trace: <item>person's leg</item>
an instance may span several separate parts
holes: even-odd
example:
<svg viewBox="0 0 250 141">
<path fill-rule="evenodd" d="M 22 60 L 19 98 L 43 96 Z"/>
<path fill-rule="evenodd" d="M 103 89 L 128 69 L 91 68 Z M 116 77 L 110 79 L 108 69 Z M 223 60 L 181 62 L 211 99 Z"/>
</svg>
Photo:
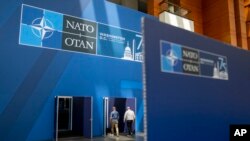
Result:
<svg viewBox="0 0 250 141">
<path fill-rule="evenodd" d="M 118 123 L 115 124 L 115 125 L 117 136 L 119 136 L 119 132 Z"/>
<path fill-rule="evenodd" d="M 114 136 L 114 128 L 115 124 L 111 121 L 111 132 Z"/>
<path fill-rule="evenodd" d="M 132 121 L 131 120 L 127 120 L 128 133 L 130 135 L 132 134 L 132 130 L 131 132 L 132 128 Z"/>
</svg>

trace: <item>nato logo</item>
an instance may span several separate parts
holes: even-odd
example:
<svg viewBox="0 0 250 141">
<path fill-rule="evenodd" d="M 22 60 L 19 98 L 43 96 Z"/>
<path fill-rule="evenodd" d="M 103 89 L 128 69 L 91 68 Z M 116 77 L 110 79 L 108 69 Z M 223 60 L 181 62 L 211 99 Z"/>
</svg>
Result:
<svg viewBox="0 0 250 141">
<path fill-rule="evenodd" d="M 161 67 L 163 72 L 182 72 L 182 59 L 181 46 L 179 45 L 167 42 L 162 42 L 161 45 Z"/>
<path fill-rule="evenodd" d="M 53 23 L 44 17 L 40 18 L 38 18 L 34 20 L 33 21 L 31 26 L 33 34 L 42 40 L 48 38 L 49 38 L 53 35 L 54 29 Z"/>
<path fill-rule="evenodd" d="M 170 66 L 174 67 L 174 65 L 175 67 L 178 61 L 178 58 L 175 51 L 172 49 L 168 49 L 170 50 L 167 50 L 166 54 L 166 58 Z"/>
<path fill-rule="evenodd" d="M 26 5 L 22 5 L 22 12 L 20 30 L 19 43 L 25 45 L 41 47 L 60 48 L 61 48 L 62 41 L 62 31 L 63 15 L 59 13 L 54 12 L 38 8 Z"/>
</svg>

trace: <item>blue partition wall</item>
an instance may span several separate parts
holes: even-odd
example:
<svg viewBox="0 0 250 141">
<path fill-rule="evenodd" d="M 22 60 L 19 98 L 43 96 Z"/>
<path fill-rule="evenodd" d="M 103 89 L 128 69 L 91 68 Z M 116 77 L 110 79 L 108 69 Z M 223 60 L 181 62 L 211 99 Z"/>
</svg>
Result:
<svg viewBox="0 0 250 141">
<path fill-rule="evenodd" d="M 1 3 L 0 14 L 0 64 L 1 68 L 0 73 L 0 137 L 2 141 L 25 140 L 46 140 L 53 139 L 54 135 L 54 97 L 59 95 L 62 96 L 93 96 L 93 136 L 101 136 L 103 133 L 103 97 L 124 97 L 137 99 L 137 131 L 143 131 L 143 114 L 141 62 L 125 60 L 101 56 L 78 52 L 69 52 L 62 49 L 58 50 L 40 47 L 24 45 L 20 44 L 19 35 L 21 20 L 22 3 L 24 4 L 60 13 L 83 19 L 131 30 L 140 33 L 140 18 L 145 15 L 102 0 L 69 0 L 71 1 L 56 0 L 52 1 L 48 0 L 39 1 L 31 0 L 10 0 Z M 32 42 L 35 40 L 27 40 Z M 31 18 L 33 13 L 31 12 Z"/>
<path fill-rule="evenodd" d="M 180 141 L 229 141 L 230 133 L 230 125 L 250 124 L 250 91 L 249 87 L 250 77 L 250 66 L 249 62 L 250 58 L 250 52 L 214 40 L 194 33 L 152 20 L 144 18 L 144 27 L 143 31 L 144 41 L 144 55 L 145 53 L 144 67 L 145 77 L 143 77 L 145 82 L 146 106 L 147 138 L 149 141 L 156 140 Z M 237 140 L 242 140 L 242 137 L 239 137 Z"/>
</svg>

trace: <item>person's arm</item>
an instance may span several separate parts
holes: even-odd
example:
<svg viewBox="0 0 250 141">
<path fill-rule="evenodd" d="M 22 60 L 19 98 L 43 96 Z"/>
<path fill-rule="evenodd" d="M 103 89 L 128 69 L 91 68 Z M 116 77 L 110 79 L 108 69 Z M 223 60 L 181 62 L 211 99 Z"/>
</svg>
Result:
<svg viewBox="0 0 250 141">
<path fill-rule="evenodd" d="M 126 121 L 127 111 L 126 111 L 124 115 L 124 123 Z"/>
<path fill-rule="evenodd" d="M 133 123 L 135 119 L 135 113 L 133 111 Z"/>
<path fill-rule="evenodd" d="M 110 123 L 112 119 L 112 114 L 113 114 L 111 111 L 110 118 Z"/>
</svg>

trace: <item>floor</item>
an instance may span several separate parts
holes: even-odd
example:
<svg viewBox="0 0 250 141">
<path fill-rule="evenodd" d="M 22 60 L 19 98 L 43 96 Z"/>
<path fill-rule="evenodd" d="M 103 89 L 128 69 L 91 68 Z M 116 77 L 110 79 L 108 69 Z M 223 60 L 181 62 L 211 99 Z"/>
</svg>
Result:
<svg viewBox="0 0 250 141">
<path fill-rule="evenodd" d="M 121 134 L 119 137 L 115 136 L 108 135 L 105 137 L 95 137 L 91 139 L 87 139 L 82 137 L 73 137 L 63 138 L 59 138 L 58 141 L 143 141 L 144 139 L 144 134 L 142 133 L 138 133 L 134 136 L 126 136 L 125 134 Z"/>
</svg>

